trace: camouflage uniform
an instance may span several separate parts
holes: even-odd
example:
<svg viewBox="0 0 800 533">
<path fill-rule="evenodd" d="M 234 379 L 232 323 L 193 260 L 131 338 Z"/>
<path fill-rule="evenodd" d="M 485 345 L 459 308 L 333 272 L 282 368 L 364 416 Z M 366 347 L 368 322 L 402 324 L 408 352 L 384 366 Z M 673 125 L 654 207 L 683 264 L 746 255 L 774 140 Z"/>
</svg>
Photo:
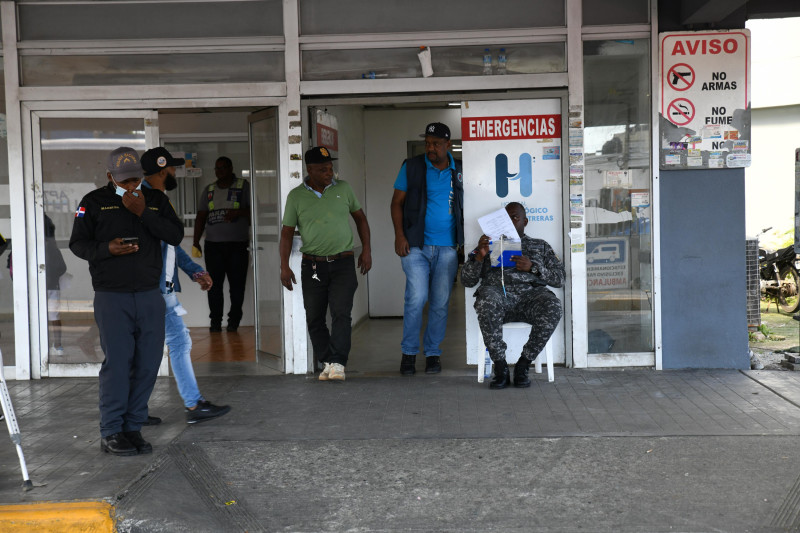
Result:
<svg viewBox="0 0 800 533">
<path fill-rule="evenodd" d="M 475 294 L 476 299 L 474 305 L 485 344 L 493 361 L 505 360 L 506 345 L 502 336 L 502 324 L 510 322 L 526 322 L 533 326 L 528 340 L 523 348 L 521 356 L 533 361 L 543 349 L 559 322 L 563 314 L 560 300 L 545 286 L 562 287 L 565 279 L 565 268 L 547 241 L 522 235 L 522 255 L 529 258 L 533 264 L 531 272 L 523 272 L 513 267 L 491 267 L 491 257 L 487 254 L 482 263 L 477 263 L 472 253 L 462 269 L 461 278 L 465 287 L 473 287 L 480 281 L 480 285 Z M 501 271 L 505 281 L 506 295 L 503 294 Z"/>
</svg>

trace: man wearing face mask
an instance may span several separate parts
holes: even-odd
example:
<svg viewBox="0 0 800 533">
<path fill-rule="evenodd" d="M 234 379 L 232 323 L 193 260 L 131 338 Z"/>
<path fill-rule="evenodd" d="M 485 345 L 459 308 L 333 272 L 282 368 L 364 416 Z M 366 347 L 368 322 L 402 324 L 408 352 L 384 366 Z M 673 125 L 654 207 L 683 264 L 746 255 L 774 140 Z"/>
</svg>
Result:
<svg viewBox="0 0 800 533">
<path fill-rule="evenodd" d="M 192 368 L 191 355 L 192 342 L 190 334 L 181 317 L 187 313 L 178 300 L 177 295 L 181 290 L 178 274 L 178 266 L 205 292 L 211 288 L 212 280 L 208 272 L 192 260 L 180 246 L 174 246 L 162 240 L 161 245 L 163 263 L 160 284 L 160 289 L 166 305 L 165 316 L 165 338 L 177 386 L 184 403 L 187 423 L 192 424 L 209 420 L 219 417 L 230 411 L 230 406 L 218 406 L 206 401 L 201 394 Z M 178 184 L 175 173 L 175 167 L 185 164 L 185 160 L 181 158 L 174 158 L 170 152 L 161 146 L 147 151 L 142 155 L 141 164 L 145 176 L 144 187 L 164 191 L 174 190 Z"/>
<path fill-rule="evenodd" d="M 161 240 L 177 246 L 183 238 L 184 229 L 166 195 L 156 189 L 141 189 L 142 170 L 137 152 L 130 147 L 119 147 L 109 154 L 107 169 L 108 184 L 84 196 L 76 212 L 69 247 L 75 255 L 88 261 L 92 284 L 95 291 L 94 312 L 105 357 L 99 375 L 99 395 L 101 448 L 104 452 L 123 456 L 152 453 L 152 446 L 143 439 L 139 429 L 147 420 L 147 404 L 154 385 L 163 353 L 165 304 L 159 286 L 162 264 Z"/>
</svg>

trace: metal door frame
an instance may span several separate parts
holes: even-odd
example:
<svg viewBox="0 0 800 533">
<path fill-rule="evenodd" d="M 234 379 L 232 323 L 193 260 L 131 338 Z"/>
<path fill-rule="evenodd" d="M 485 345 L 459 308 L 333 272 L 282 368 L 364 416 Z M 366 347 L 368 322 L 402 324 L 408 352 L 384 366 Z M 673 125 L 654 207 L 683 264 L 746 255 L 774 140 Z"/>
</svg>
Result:
<svg viewBox="0 0 800 533">
<path fill-rule="evenodd" d="M 261 337 L 260 285 L 261 281 L 258 275 L 258 243 L 257 239 L 258 229 L 258 219 L 254 204 L 256 196 L 255 156 L 254 143 L 252 132 L 253 124 L 268 119 L 274 119 L 276 128 L 276 139 L 280 139 L 279 111 L 278 107 L 270 107 L 251 113 L 248 117 L 248 139 L 250 154 L 251 182 L 251 228 L 253 268 L 254 292 L 255 303 L 254 307 L 255 325 L 255 347 L 257 364 L 263 364 L 268 367 L 283 372 L 287 372 L 287 348 L 288 343 L 285 337 L 284 310 L 284 292 L 281 288 L 279 306 L 280 312 L 279 323 L 281 334 L 281 355 L 271 354 L 260 351 Z M 281 198 L 281 168 L 280 145 L 276 149 L 278 192 L 278 198 Z M 278 205 L 277 211 L 276 236 L 280 237 L 280 223 L 282 211 L 282 206 Z M 259 359 L 262 352 L 266 355 L 264 360 Z M 269 282 L 275 280 L 263 280 Z"/>
<path fill-rule="evenodd" d="M 126 118 L 142 118 L 145 135 L 145 144 L 147 148 L 155 147 L 158 142 L 158 129 L 157 110 L 119 110 L 32 110 L 28 113 L 23 113 L 23 129 L 30 132 L 30 136 L 24 136 L 24 159 L 28 163 L 24 165 L 24 176 L 25 190 L 34 192 L 31 196 L 26 196 L 26 214 L 27 236 L 33 236 L 35 246 L 27 247 L 28 281 L 28 301 L 30 321 L 31 378 L 50 377 L 81 377 L 96 376 L 100 369 L 101 363 L 50 363 L 49 358 L 47 292 L 46 287 L 44 257 L 44 237 L 42 231 L 37 231 L 38 221 L 43 219 L 43 191 L 40 120 L 51 118 L 109 118 L 113 119 Z M 164 358 L 158 375 L 166 375 L 168 367 Z"/>
</svg>

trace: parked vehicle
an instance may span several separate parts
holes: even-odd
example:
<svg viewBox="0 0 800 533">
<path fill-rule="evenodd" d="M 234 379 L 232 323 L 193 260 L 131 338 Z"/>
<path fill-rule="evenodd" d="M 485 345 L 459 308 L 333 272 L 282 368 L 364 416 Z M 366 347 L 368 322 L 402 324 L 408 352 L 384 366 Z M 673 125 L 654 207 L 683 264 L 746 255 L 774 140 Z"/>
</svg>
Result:
<svg viewBox="0 0 800 533">
<path fill-rule="evenodd" d="M 800 261 L 792 245 L 779 250 L 771 252 L 761 248 L 758 251 L 760 283 L 762 297 L 769 299 L 775 299 L 779 311 L 788 314 L 794 313 L 800 309 L 800 296 L 798 292 L 800 287 Z M 762 234 L 772 229 L 767 227 L 760 233 Z"/>
</svg>

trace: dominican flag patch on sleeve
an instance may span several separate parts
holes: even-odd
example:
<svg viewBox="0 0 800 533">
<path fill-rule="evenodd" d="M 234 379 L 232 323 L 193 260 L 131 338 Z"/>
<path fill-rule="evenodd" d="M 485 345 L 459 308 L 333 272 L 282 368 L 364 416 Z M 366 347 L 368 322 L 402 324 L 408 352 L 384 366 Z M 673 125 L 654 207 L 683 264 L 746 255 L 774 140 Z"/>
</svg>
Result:
<svg viewBox="0 0 800 533">
<path fill-rule="evenodd" d="M 76 219 L 77 218 L 81 218 L 84 217 L 85 213 L 85 207 L 82 207 L 82 206 L 78 208 L 75 214 Z"/>
</svg>

